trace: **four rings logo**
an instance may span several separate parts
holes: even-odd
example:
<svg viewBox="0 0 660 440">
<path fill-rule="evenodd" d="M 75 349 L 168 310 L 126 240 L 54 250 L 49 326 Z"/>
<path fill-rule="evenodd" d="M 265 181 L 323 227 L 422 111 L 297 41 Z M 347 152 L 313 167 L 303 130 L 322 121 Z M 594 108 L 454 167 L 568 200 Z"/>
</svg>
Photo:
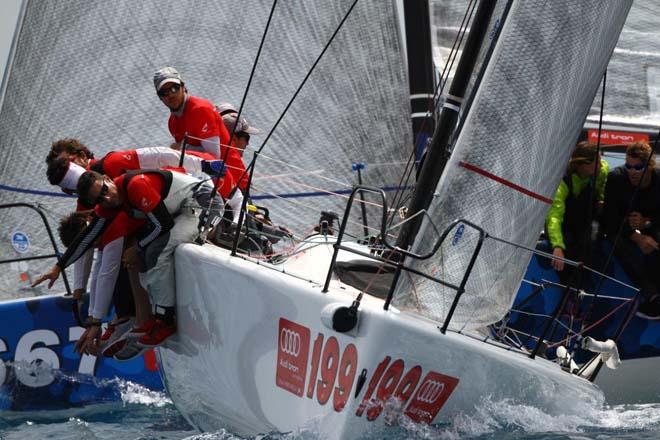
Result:
<svg viewBox="0 0 660 440">
<path fill-rule="evenodd" d="M 300 397 L 303 395 L 308 362 L 310 339 L 310 332 L 309 328 L 288 320 L 284 318 L 280 318 L 278 331 L 273 339 L 274 346 L 277 348 L 276 385 L 281 388 Z"/>
<path fill-rule="evenodd" d="M 422 381 L 420 386 L 405 411 L 405 414 L 414 421 L 420 423 L 431 423 L 459 383 L 459 378 L 453 377 L 432 371 L 429 371 Z"/>
<path fill-rule="evenodd" d="M 417 396 L 417 400 L 423 403 L 430 404 L 435 403 L 442 393 L 445 387 L 444 383 L 434 380 L 428 380 L 421 386 Z"/>
<path fill-rule="evenodd" d="M 299 357 L 301 346 L 301 338 L 299 333 L 293 330 L 287 328 L 283 328 L 280 333 L 280 350 L 284 353 L 295 357 Z"/>
</svg>

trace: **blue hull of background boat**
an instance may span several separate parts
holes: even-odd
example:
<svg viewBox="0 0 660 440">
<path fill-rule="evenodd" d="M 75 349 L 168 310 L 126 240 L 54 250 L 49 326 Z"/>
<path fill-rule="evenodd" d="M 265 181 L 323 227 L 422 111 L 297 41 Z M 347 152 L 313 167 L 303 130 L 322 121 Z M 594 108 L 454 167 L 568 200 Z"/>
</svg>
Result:
<svg viewBox="0 0 660 440">
<path fill-rule="evenodd" d="M 82 331 L 75 321 L 72 311 L 72 299 L 56 295 L 0 303 L 0 410 L 30 410 L 61 409 L 120 399 L 122 392 L 130 387 L 127 381 L 154 390 L 163 390 L 153 350 L 128 362 L 118 362 L 111 359 L 88 356 L 82 357 L 73 351 L 74 345 Z M 39 367 L 47 364 L 57 368 Z"/>
<path fill-rule="evenodd" d="M 560 316 L 562 324 L 575 330 L 593 326 L 586 334 L 601 340 L 611 338 L 628 315 L 632 302 L 623 303 L 619 300 L 585 298 L 580 304 L 569 299 L 568 305 Z M 660 321 L 651 321 L 633 315 L 617 342 L 621 360 L 634 359 L 660 356 Z M 547 287 L 527 301 L 529 296 L 534 294 L 535 287 L 524 282 L 519 291 L 513 308 L 536 314 L 552 315 L 560 302 L 563 290 L 557 287 Z M 631 298 L 635 296 L 635 291 L 585 271 L 582 287 L 586 292 L 607 296 Z M 532 259 L 524 279 L 540 284 L 545 280 L 559 283 L 559 278 L 556 272 L 551 268 L 549 260 L 535 255 Z M 547 320 L 536 316 L 513 312 L 508 326 L 523 332 L 539 336 Z M 632 284 L 618 262 L 614 258 L 606 274 L 627 284 Z M 551 344 L 566 341 L 567 333 L 565 326 L 558 326 L 547 334 L 546 338 Z M 610 249 L 602 243 L 595 253 L 592 267 L 601 268 Z M 533 347 L 534 341 L 524 341 L 525 337 L 520 336 L 527 347 Z M 608 316 L 617 306 L 621 306 L 616 312 Z M 569 341 L 569 345 L 576 342 L 574 338 Z M 549 357 L 553 356 L 552 351 L 548 351 Z"/>
</svg>

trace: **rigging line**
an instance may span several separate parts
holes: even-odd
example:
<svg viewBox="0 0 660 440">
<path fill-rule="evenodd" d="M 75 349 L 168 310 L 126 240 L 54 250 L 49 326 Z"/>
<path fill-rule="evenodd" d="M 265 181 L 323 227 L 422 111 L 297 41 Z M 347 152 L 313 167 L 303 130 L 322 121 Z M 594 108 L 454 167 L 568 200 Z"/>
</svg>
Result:
<svg viewBox="0 0 660 440">
<path fill-rule="evenodd" d="M 236 117 L 237 122 L 234 126 L 230 138 L 230 145 L 235 135 L 235 131 L 238 125 L 244 106 L 256 69 L 266 38 L 273 17 L 277 2 L 277 0 L 273 0 L 272 6 L 269 15 L 260 43 L 251 71 L 238 111 Z M 228 151 L 226 151 L 223 160 L 226 160 L 226 158 Z M 240 182 L 242 178 L 238 180 Z"/>
<path fill-rule="evenodd" d="M 37 195 L 58 197 L 71 198 L 77 198 L 74 196 L 59 192 L 36 190 L 26 189 L 8 185 L 0 184 L 0 190 L 5 190 L 13 192 L 25 193 L 30 194 Z"/>
<path fill-rule="evenodd" d="M 458 56 L 458 50 L 460 47 L 465 36 L 468 24 L 472 17 L 477 4 L 475 0 L 470 0 L 460 26 L 459 31 L 455 39 L 447 62 L 441 75 L 441 85 L 436 97 L 434 100 L 435 104 L 435 108 L 429 108 L 430 112 L 437 113 L 440 101 L 439 98 L 441 96 L 449 77 L 449 75 Z"/>
<path fill-rule="evenodd" d="M 597 197 L 595 190 L 596 181 L 599 170 L 601 153 L 601 139 L 603 120 L 605 96 L 607 75 L 607 68 L 603 75 L 599 116 L 598 125 L 598 134 L 596 148 L 596 154 L 594 162 L 594 172 L 590 179 L 588 188 L 589 194 L 587 194 L 589 203 L 587 207 L 587 223 L 583 232 L 585 240 L 584 239 L 580 249 L 578 249 L 578 255 L 584 260 L 588 259 L 591 246 L 586 245 L 591 242 L 591 232 L 593 217 L 593 205 L 594 201 Z M 585 319 L 589 318 L 596 302 L 592 302 L 585 314 Z M 604 279 L 601 278 L 595 290 L 595 299 L 604 283 Z M 569 175 L 569 179 L 573 178 Z"/>
<path fill-rule="evenodd" d="M 394 161 L 392 162 L 383 162 L 372 163 L 370 162 L 365 164 L 369 167 L 387 166 L 396 165 L 406 164 L 410 161 Z"/>
<path fill-rule="evenodd" d="M 630 302 L 634 300 L 634 298 L 631 298 L 627 301 L 623 302 L 612 310 L 607 314 L 597 321 L 571 336 L 566 338 L 565 339 L 554 344 L 548 345 L 547 348 L 553 348 L 557 346 L 563 342 L 567 343 L 576 337 L 580 336 L 584 334 L 598 325 L 599 325 L 615 313 L 624 306 Z"/>
<path fill-rule="evenodd" d="M 317 210 L 303 203 L 293 201 L 288 197 L 282 197 L 281 195 L 264 191 L 266 194 L 270 194 L 270 198 L 281 200 L 294 205 L 298 206 L 316 214 L 318 214 Z M 349 219 L 348 222 L 349 224 L 358 225 L 363 228 L 363 224 Z M 379 233 L 381 229 L 373 227 L 368 227 L 378 233 Z M 334 195 L 332 192 L 325 195 Z M 346 196 L 340 195 L 340 197 L 349 198 Z M 256 199 L 260 196 L 254 196 L 253 199 Z M 259 190 L 259 187 L 254 188 Z M 392 236 L 389 233 L 388 236 Z"/>
<path fill-rule="evenodd" d="M 280 181 L 285 183 L 287 182 L 294 185 L 298 185 L 304 188 L 315 190 L 316 192 L 323 193 L 329 195 L 339 197 L 348 200 L 350 197 L 346 195 L 341 192 L 335 192 L 318 187 L 302 183 L 291 179 L 281 178 Z M 357 200 L 356 203 L 373 206 L 379 208 L 383 208 L 383 205 L 375 202 L 365 201 L 361 200 Z"/>
<path fill-rule="evenodd" d="M 284 161 L 261 153 L 259 156 L 269 160 L 273 162 L 281 164 L 287 166 L 296 170 L 300 170 L 306 172 L 307 170 L 290 162 Z M 343 186 L 352 190 L 352 185 L 348 184 L 348 183 L 333 179 L 323 176 L 318 176 L 323 180 Z"/>
<path fill-rule="evenodd" d="M 474 0 L 470 0 L 457 34 L 452 46 L 448 60 L 441 75 L 440 87 L 436 89 L 433 98 L 429 103 L 427 110 L 430 114 L 437 114 L 440 97 L 448 80 L 449 74 L 458 55 L 458 50 L 463 40 L 468 23 L 473 14 L 476 3 Z M 414 138 L 410 155 L 407 163 L 399 182 L 399 186 L 404 186 L 404 180 L 407 187 L 411 178 L 414 168 L 413 164 L 417 162 L 412 160 L 415 156 L 415 149 L 416 141 Z M 403 192 L 396 192 L 392 202 L 392 207 L 396 207 L 403 202 Z M 425 118 L 422 123 L 419 131 L 423 131 L 429 118 Z M 390 217 L 389 223 L 394 220 Z"/>
<path fill-rule="evenodd" d="M 489 286 L 483 288 L 484 291 L 494 291 L 493 286 L 498 283 L 506 276 L 505 272 L 501 271 L 497 277 L 493 279 L 493 280 Z M 466 320 L 461 330 L 463 332 L 467 326 L 473 319 L 477 311 L 477 307 L 473 307 L 472 312 Z M 502 265 L 502 267 L 507 267 L 512 259 L 516 257 L 517 252 L 514 246 L 512 251 Z M 487 300 L 483 297 L 479 303 L 482 304 Z M 463 294 L 464 296 L 467 292 L 469 296 L 467 289 L 467 284 Z M 475 295 L 478 300 L 478 296 L 476 293 Z M 490 239 L 490 236 L 485 237 Z"/>
<path fill-rule="evenodd" d="M 552 319 L 553 315 L 534 313 L 522 310 L 516 309 L 511 309 L 511 311 L 519 314 L 524 315 L 535 317 L 548 319 Z M 570 327 L 564 323 L 563 323 L 561 319 L 557 319 L 556 321 L 559 326 L 564 328 L 567 332 L 576 335 L 580 334 L 574 330 Z M 506 328 L 514 329 L 510 327 Z M 563 340 L 557 342 L 561 342 Z"/>
<path fill-rule="evenodd" d="M 278 197 L 285 198 L 294 198 L 317 197 L 325 197 L 331 195 L 324 192 L 319 191 L 295 193 L 288 193 L 274 194 L 268 191 L 264 191 L 264 195 L 250 196 L 255 200 L 262 200 L 278 198 Z M 384 187 L 380 187 L 380 189 L 386 192 L 390 192 L 395 191 L 399 187 L 386 186 Z M 349 194 L 353 191 L 349 189 L 343 190 L 336 190 L 335 192 L 339 194 Z"/>
<path fill-rule="evenodd" d="M 262 37 L 251 71 L 241 102 L 236 118 L 236 123 L 233 128 L 230 136 L 229 143 L 231 144 L 233 138 L 240 119 L 241 113 L 253 78 L 268 31 L 277 2 L 277 0 L 273 0 L 273 3 L 266 26 L 262 35 Z M 196 242 L 204 242 L 209 229 L 210 223 L 212 216 L 208 214 L 203 228 L 199 233 Z M 213 185 L 209 200 L 208 208 L 206 208 L 207 212 L 211 211 L 213 202 L 218 190 L 217 185 Z M 243 172 L 240 178 L 236 181 L 235 185 L 232 189 L 228 198 L 231 198 L 239 188 L 240 183 L 247 172 L 247 168 Z M 226 147 L 221 159 L 225 164 L 229 153 L 230 149 Z M 249 196 L 249 186 L 246 190 L 246 196 Z M 235 256 L 235 244 L 232 252 Z M 252 179 L 248 179 L 248 185 L 251 180 Z M 257 159 L 255 155 L 253 160 Z M 183 155 L 180 157 L 183 159 Z M 238 234 L 236 239 L 238 240 Z"/>
<path fill-rule="evenodd" d="M 246 168 L 246 169 L 237 181 L 236 187 L 231 192 L 235 191 L 239 183 L 247 173 L 249 169 L 254 170 L 256 159 L 261 153 L 264 148 L 281 121 L 284 117 L 298 95 L 304 86 L 314 70 L 326 52 L 341 28 L 351 13 L 358 1 L 359 0 L 354 0 L 352 4 L 317 58 L 309 70 L 299 86 L 271 129 L 263 142 Z"/>
<path fill-rule="evenodd" d="M 255 173 L 253 177 L 254 180 L 277 180 L 284 177 L 294 177 L 308 175 L 318 175 L 326 170 L 323 169 L 319 169 L 318 170 L 308 171 L 302 173 L 297 171 L 292 173 L 270 174 L 259 174 Z"/>
<path fill-rule="evenodd" d="M 477 4 L 475 0 L 470 0 L 467 6 L 456 36 L 454 40 L 446 63 L 440 76 L 440 87 L 436 89 L 433 99 L 429 104 L 427 111 L 432 114 L 437 114 L 441 96 L 448 81 L 450 73 L 457 58 L 459 49 L 465 36 L 468 25 L 474 13 Z"/>
<path fill-rule="evenodd" d="M 626 301 L 630 299 L 629 297 L 621 297 L 605 295 L 597 295 L 589 293 L 583 290 L 578 289 L 559 283 L 548 280 L 542 279 L 543 284 L 548 286 L 561 288 L 565 288 L 569 287 L 572 292 L 576 294 L 577 297 L 585 296 L 592 297 L 596 297 L 604 299 L 608 299 Z M 638 290 L 631 286 L 622 283 L 624 287 L 628 287 L 635 291 Z M 583 266 L 583 268 L 587 269 L 587 266 Z M 617 281 L 612 278 L 611 281 Z"/>
</svg>

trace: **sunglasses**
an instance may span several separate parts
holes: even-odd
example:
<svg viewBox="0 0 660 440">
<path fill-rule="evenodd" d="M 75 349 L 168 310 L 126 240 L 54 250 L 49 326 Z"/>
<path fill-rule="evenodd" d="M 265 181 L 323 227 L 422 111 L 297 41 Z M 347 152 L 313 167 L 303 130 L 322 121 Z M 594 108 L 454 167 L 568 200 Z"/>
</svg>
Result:
<svg viewBox="0 0 660 440">
<path fill-rule="evenodd" d="M 241 132 L 243 133 L 237 133 L 236 136 L 237 138 L 241 138 L 245 139 L 245 141 L 249 143 L 250 139 L 250 135 L 247 133 Z"/>
<path fill-rule="evenodd" d="M 625 164 L 625 168 L 629 170 L 641 171 L 642 170 L 646 168 L 646 165 L 642 164 L 633 165 L 626 163 Z"/>
<path fill-rule="evenodd" d="M 104 182 L 98 196 L 93 200 L 91 204 L 94 205 L 101 204 L 104 202 L 104 198 L 107 194 L 109 189 L 106 183 Z"/>
<path fill-rule="evenodd" d="M 175 84 L 168 88 L 162 88 L 157 92 L 158 96 L 163 97 L 165 97 L 171 94 L 176 93 L 180 90 L 181 86 L 180 84 Z"/>
</svg>

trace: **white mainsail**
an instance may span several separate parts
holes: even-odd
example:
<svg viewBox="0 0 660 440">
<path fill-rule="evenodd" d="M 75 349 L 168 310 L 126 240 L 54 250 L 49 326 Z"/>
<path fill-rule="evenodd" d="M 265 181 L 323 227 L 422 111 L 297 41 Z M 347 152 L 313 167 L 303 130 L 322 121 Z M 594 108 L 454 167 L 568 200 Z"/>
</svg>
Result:
<svg viewBox="0 0 660 440">
<path fill-rule="evenodd" d="M 453 154 L 445 169 L 427 213 L 440 232 L 454 219 L 464 219 L 483 227 L 488 234 L 530 247 L 534 246 L 542 227 L 545 214 L 591 104 L 632 2 L 566 1 L 526 1 L 512 2 L 490 59 L 453 148 Z M 451 322 L 451 328 L 480 327 L 498 321 L 510 308 L 531 253 L 491 239 L 486 239 Z M 412 267 L 458 285 L 467 267 L 478 238 L 477 231 L 465 226 L 464 231 L 451 234 L 433 259 L 412 262 Z M 400 285 L 395 296 L 399 305 L 416 307 L 418 312 L 443 322 L 457 291 L 414 276 Z M 426 221 L 416 241 L 416 249 L 420 254 L 438 239 L 434 229 Z"/>
<path fill-rule="evenodd" d="M 34 193 L 40 191 L 60 193 L 46 181 L 44 159 L 54 139 L 76 136 L 100 156 L 111 150 L 170 144 L 167 124 L 168 111 L 157 98 L 150 78 L 155 70 L 169 64 L 179 69 L 191 94 L 239 106 L 273 2 L 266 0 L 234 2 L 201 1 L 195 2 L 120 1 L 81 0 L 46 2 L 27 0 L 0 115 L 0 204 L 21 201 L 40 203 L 46 210 L 53 227 L 60 216 L 74 209 L 74 200 Z M 265 148 L 257 164 L 252 195 L 270 209 L 273 220 L 297 232 L 308 231 L 318 222 L 320 210 L 343 211 L 346 194 L 357 181 L 351 162 L 365 161 L 367 165 L 363 175 L 366 184 L 379 187 L 397 184 L 400 171 L 412 147 L 408 116 L 410 112 L 405 65 L 393 2 L 359 2 Z M 295 1 L 278 2 L 243 113 L 251 124 L 263 130 L 261 135 L 253 136 L 251 146 L 258 148 L 349 8 L 353 1 Z M 34 216 L 23 211 L 0 211 L 0 259 L 17 257 L 9 238 L 13 231 L 22 231 L 30 238 L 28 256 L 50 250 L 48 239 Z M 34 261 L 0 274 L 0 298 L 15 294 L 17 289 L 30 283 L 25 278 L 44 271 L 53 261 Z M 286 199 L 259 199 L 274 194 L 296 195 Z M 337 191 L 344 191 L 341 197 L 327 197 Z M 246 162 L 252 158 L 248 149 Z M 362 232 L 358 221 L 355 230 Z"/>
</svg>

